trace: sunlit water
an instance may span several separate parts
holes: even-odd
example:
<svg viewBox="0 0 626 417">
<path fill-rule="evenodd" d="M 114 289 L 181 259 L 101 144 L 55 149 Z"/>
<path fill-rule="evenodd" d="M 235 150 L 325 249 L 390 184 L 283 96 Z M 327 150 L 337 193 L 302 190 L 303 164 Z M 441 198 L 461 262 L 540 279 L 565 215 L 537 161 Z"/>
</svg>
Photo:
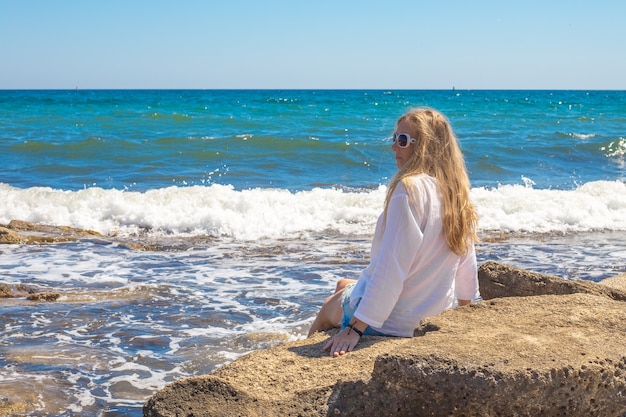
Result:
<svg viewBox="0 0 626 417">
<path fill-rule="evenodd" d="M 396 170 L 388 139 L 397 117 L 411 106 L 430 105 L 447 113 L 462 143 L 472 183 L 472 198 L 479 212 L 482 241 L 476 248 L 479 264 L 491 260 L 569 279 L 597 281 L 626 271 L 626 92 L 465 91 L 0 91 L 0 225 L 14 219 L 93 230 L 101 234 L 93 239 L 54 245 L 0 245 L 0 284 L 61 293 L 56 302 L 32 302 L 23 297 L 0 299 L 0 409 L 11 401 L 22 401 L 26 408 L 17 415 L 110 416 L 140 416 L 143 402 L 166 384 L 187 376 L 208 373 L 246 353 L 304 337 L 321 303 L 341 277 L 356 278 L 368 261 L 371 235 L 385 196 L 385 185 Z M 151 251 L 134 251 L 124 244 L 131 241 L 159 248 Z"/>
</svg>

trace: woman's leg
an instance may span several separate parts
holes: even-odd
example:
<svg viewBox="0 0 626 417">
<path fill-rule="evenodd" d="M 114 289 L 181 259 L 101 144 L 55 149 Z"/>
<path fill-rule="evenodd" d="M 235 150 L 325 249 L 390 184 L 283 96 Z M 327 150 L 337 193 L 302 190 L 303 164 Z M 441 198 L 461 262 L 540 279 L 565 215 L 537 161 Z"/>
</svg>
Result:
<svg viewBox="0 0 626 417">
<path fill-rule="evenodd" d="M 335 293 L 343 289 L 348 285 L 356 282 L 358 281 L 353 279 L 341 278 L 343 279 L 339 279 L 336 285 Z"/>
<path fill-rule="evenodd" d="M 337 283 L 335 293 L 331 296 L 326 298 L 322 306 L 309 331 L 308 336 L 310 336 L 318 331 L 340 327 L 343 312 L 342 305 L 342 301 L 344 289 L 348 284 L 356 282 L 355 280 L 347 279 L 340 279 Z"/>
<path fill-rule="evenodd" d="M 343 312 L 341 304 L 342 303 L 343 289 L 341 289 L 328 298 L 326 298 L 311 327 L 308 334 L 309 337 L 318 331 L 339 327 Z"/>
</svg>

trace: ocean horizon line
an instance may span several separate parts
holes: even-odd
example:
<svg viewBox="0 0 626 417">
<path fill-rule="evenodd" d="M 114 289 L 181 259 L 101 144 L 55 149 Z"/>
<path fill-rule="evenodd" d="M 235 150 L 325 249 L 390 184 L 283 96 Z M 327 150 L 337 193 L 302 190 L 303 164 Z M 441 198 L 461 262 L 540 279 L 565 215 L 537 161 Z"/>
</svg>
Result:
<svg viewBox="0 0 626 417">
<path fill-rule="evenodd" d="M 249 87 L 235 88 L 147 88 L 143 87 L 137 88 L 86 88 L 75 87 L 71 88 L 0 88 L 1 92 L 37 91 L 41 92 L 48 91 L 121 91 L 213 91 L 219 92 L 228 91 L 249 91 L 253 92 L 264 91 L 304 91 L 308 92 L 317 91 L 329 92 L 336 91 L 353 91 L 392 92 L 396 91 L 401 92 L 414 92 L 418 91 L 429 92 L 462 91 L 471 92 L 626 92 L 626 89 L 568 88 L 547 89 L 545 88 L 459 88 L 455 87 L 447 88 L 253 88 Z"/>
</svg>

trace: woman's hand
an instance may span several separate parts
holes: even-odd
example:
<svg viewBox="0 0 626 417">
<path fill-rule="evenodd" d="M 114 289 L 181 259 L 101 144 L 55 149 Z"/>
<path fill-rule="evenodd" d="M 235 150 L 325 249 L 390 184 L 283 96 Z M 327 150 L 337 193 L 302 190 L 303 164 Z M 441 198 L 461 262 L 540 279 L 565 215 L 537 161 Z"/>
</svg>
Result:
<svg viewBox="0 0 626 417">
<path fill-rule="evenodd" d="M 359 341 L 361 336 L 355 331 L 349 327 L 347 327 L 331 338 L 325 346 L 323 350 L 329 351 L 331 356 L 337 357 L 353 350 L 353 348 L 357 345 Z"/>
</svg>

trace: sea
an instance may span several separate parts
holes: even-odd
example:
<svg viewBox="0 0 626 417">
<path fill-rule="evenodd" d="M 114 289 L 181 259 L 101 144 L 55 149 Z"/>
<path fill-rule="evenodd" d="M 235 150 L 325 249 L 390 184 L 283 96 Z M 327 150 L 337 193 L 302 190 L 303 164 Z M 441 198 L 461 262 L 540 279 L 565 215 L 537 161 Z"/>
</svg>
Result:
<svg viewBox="0 0 626 417">
<path fill-rule="evenodd" d="M 32 302 L 23 297 L 0 299 L 0 408 L 20 402 L 16 416 L 141 416 L 144 401 L 167 384 L 186 377 L 207 374 L 249 352 L 304 338 L 324 298 L 332 293 L 337 278 L 356 278 L 368 262 L 370 243 L 388 183 L 396 170 L 390 139 L 398 117 L 412 107 L 433 107 L 447 115 L 461 144 L 472 185 L 471 197 L 478 210 L 481 242 L 477 244 L 478 264 L 494 261 L 571 280 L 597 281 L 626 272 L 626 91 L 482 91 L 452 90 L 63 90 L 0 91 L 0 225 L 15 220 L 89 230 L 99 233 L 73 242 L 33 245 L 0 245 L 0 284 L 61 293 L 57 302 Z"/>
</svg>

